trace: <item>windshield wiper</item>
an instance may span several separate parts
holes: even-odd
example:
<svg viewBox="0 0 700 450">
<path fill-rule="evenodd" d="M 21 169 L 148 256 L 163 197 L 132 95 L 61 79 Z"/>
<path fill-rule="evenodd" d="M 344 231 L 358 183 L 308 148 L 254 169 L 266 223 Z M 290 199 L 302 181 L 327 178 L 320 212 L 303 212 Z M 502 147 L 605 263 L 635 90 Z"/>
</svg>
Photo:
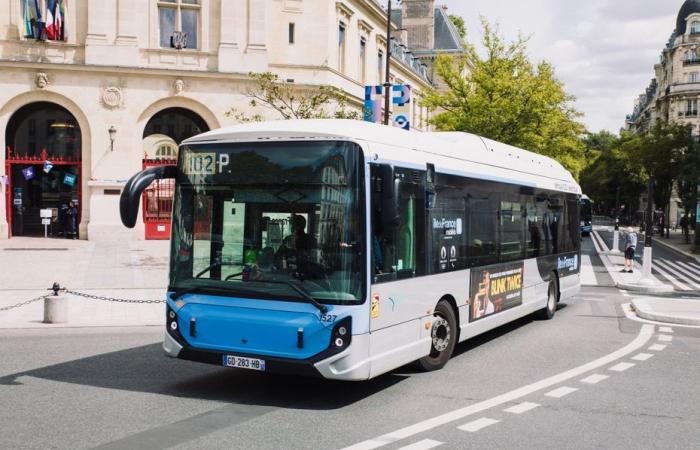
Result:
<svg viewBox="0 0 700 450">
<path fill-rule="evenodd" d="M 301 287 L 297 285 L 291 281 L 285 280 L 275 280 L 262 279 L 258 280 L 236 280 L 245 283 L 252 282 L 265 283 L 278 284 L 282 284 L 287 286 L 291 288 L 310 303 L 318 309 L 324 314 L 328 312 L 328 308 L 324 305 L 320 303 L 307 291 Z"/>
<path fill-rule="evenodd" d="M 173 291 L 170 298 L 174 301 L 185 295 L 195 293 L 202 293 L 228 297 L 244 295 L 253 295 L 256 293 L 250 290 L 238 289 L 232 292 L 229 288 L 206 286 L 193 286 L 193 287 L 178 289 L 172 289 Z"/>
</svg>

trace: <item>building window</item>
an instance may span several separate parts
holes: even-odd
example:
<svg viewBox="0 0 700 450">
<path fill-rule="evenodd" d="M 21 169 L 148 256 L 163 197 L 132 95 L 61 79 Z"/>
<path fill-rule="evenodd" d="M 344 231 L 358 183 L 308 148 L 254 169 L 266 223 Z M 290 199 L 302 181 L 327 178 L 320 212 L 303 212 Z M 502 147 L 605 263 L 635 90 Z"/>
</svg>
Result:
<svg viewBox="0 0 700 450">
<path fill-rule="evenodd" d="M 367 47 L 365 38 L 360 38 L 360 58 L 359 62 L 360 66 L 360 81 L 365 84 L 366 78 L 366 47 Z"/>
<path fill-rule="evenodd" d="M 338 42 L 338 68 L 340 72 L 345 72 L 345 59 L 346 37 L 346 25 L 342 21 L 339 25 Z"/>
<path fill-rule="evenodd" d="M 690 30 L 690 34 L 693 35 L 699 35 L 700 33 L 700 21 L 693 21 L 691 24 Z"/>
<path fill-rule="evenodd" d="M 688 82 L 691 83 L 697 83 L 699 79 L 698 78 L 698 72 L 690 72 L 688 76 Z"/>
<path fill-rule="evenodd" d="M 23 31 L 24 38 L 35 39 L 41 41 L 66 41 L 68 34 L 66 27 L 66 0 L 56 0 L 49 2 L 22 1 Z"/>
<path fill-rule="evenodd" d="M 294 44 L 295 42 L 295 23 L 289 23 L 288 34 L 288 38 L 289 44 Z"/>
<path fill-rule="evenodd" d="M 166 48 L 198 48 L 198 40 L 200 17 L 200 0 L 159 0 L 158 5 L 160 32 L 160 46 Z"/>
<path fill-rule="evenodd" d="M 698 114 L 698 101 L 697 99 L 693 99 L 691 100 L 687 100 L 686 116 L 697 116 Z"/>
<path fill-rule="evenodd" d="M 377 55 L 377 67 L 378 79 L 380 85 L 384 82 L 384 55 L 382 51 L 380 50 Z"/>
</svg>

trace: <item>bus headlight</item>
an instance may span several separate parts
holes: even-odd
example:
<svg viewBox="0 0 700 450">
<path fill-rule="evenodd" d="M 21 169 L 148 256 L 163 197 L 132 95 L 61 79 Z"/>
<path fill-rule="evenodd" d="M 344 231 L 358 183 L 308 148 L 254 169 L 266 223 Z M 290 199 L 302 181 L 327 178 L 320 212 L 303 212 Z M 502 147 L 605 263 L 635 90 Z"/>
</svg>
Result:
<svg viewBox="0 0 700 450">
<path fill-rule="evenodd" d="M 178 321 L 178 317 L 176 313 L 168 306 L 166 309 L 166 329 L 169 335 L 177 341 L 181 343 L 184 341 L 179 331 Z"/>
<path fill-rule="evenodd" d="M 349 346 L 351 341 L 351 317 L 347 317 L 339 322 L 334 326 L 331 338 L 331 346 L 335 352 L 341 351 Z"/>
</svg>

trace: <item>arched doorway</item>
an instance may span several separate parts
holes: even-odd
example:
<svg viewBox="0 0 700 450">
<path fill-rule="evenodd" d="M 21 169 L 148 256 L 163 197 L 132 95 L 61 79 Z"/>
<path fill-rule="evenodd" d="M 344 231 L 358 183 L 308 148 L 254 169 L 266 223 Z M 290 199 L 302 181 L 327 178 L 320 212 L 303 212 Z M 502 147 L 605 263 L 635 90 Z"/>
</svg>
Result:
<svg viewBox="0 0 700 450">
<path fill-rule="evenodd" d="M 176 107 L 162 110 L 154 115 L 148 122 L 144 130 L 143 139 L 143 149 L 144 153 L 143 168 L 177 164 L 178 146 L 182 141 L 196 135 L 209 131 L 209 127 L 202 117 L 188 109 Z M 170 239 L 172 205 L 174 190 L 174 180 L 157 180 L 144 192 L 143 203 L 143 214 L 145 225 L 145 239 Z"/>
<path fill-rule="evenodd" d="M 71 113 L 60 105 L 48 102 L 36 102 L 24 106 L 15 112 L 9 120 L 6 130 L 6 172 L 9 178 L 9 186 L 6 193 L 7 215 L 11 236 L 43 236 L 45 231 L 41 215 L 41 210 L 51 210 L 51 218 L 44 218 L 47 231 L 54 236 L 66 236 L 79 237 L 77 232 L 80 221 L 81 187 L 81 157 L 82 135 L 77 121 Z M 76 208 L 68 208 L 72 201 Z"/>
</svg>

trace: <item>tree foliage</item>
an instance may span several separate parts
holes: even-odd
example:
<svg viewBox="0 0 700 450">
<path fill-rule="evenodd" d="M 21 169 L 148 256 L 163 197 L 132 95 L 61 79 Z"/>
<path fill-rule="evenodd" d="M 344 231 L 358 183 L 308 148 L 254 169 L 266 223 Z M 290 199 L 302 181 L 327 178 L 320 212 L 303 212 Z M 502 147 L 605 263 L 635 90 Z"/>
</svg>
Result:
<svg viewBox="0 0 700 450">
<path fill-rule="evenodd" d="M 254 84 L 245 92 L 249 100 L 248 104 L 254 111 L 260 107 L 274 111 L 283 119 L 322 119 L 326 118 L 347 119 L 361 119 L 361 111 L 349 106 L 347 96 L 342 90 L 332 86 L 324 85 L 313 87 L 302 87 L 279 79 L 278 75 L 269 72 L 248 74 Z M 265 120 L 265 115 L 259 112 L 251 113 L 240 111 L 232 107 L 226 114 L 240 122 L 253 122 Z"/>
<path fill-rule="evenodd" d="M 460 16 L 456 15 L 449 15 L 449 20 L 453 23 L 462 40 L 466 40 L 467 32 L 466 27 L 464 19 Z"/>
<path fill-rule="evenodd" d="M 431 122 L 439 129 L 450 131 L 466 131 L 536 152 L 556 159 L 577 176 L 585 164 L 582 136 L 586 128 L 577 120 L 583 115 L 572 106 L 574 98 L 566 92 L 562 83 L 556 78 L 553 67 L 547 62 L 532 64 L 527 55 L 527 40 L 522 37 L 509 43 L 482 17 L 484 57 L 480 56 L 473 46 L 467 44 L 467 55 L 459 57 L 439 55 L 435 63 L 436 72 L 442 79 L 447 89 L 443 91 L 434 90 L 427 92 L 423 103 L 436 112 Z"/>
</svg>

